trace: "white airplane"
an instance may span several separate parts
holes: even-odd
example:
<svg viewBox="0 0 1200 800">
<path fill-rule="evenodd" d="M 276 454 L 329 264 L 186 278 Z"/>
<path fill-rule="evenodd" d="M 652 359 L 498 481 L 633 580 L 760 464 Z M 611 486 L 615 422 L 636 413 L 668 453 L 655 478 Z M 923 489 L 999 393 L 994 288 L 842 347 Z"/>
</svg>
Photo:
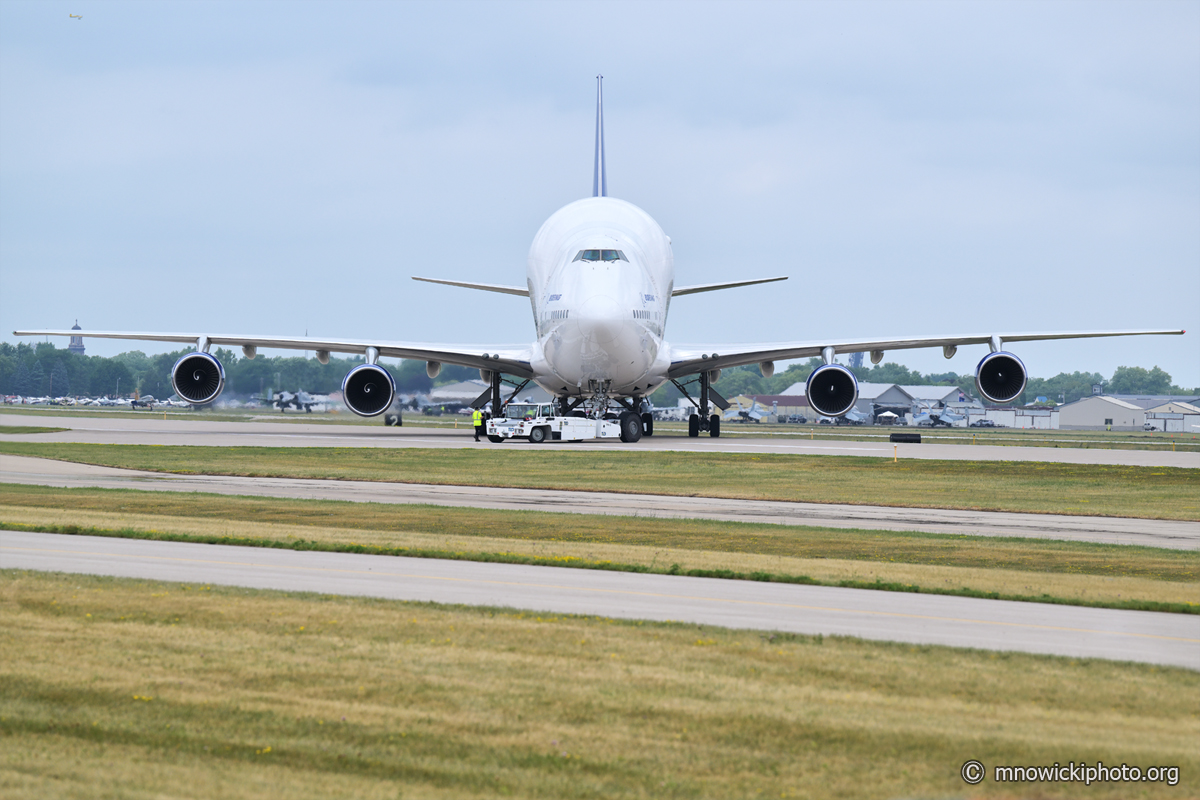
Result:
<svg viewBox="0 0 1200 800">
<path fill-rule="evenodd" d="M 556 398 L 560 412 L 605 416 L 612 401 L 625 409 L 620 415 L 622 441 L 633 442 L 653 430 L 645 400 L 649 394 L 670 380 L 691 400 L 687 385 L 697 388 L 688 434 L 719 436 L 721 416 L 710 413 L 710 405 L 729 406 L 710 386 L 726 367 L 757 364 L 765 377 L 773 374 L 776 361 L 820 356 L 824 362 L 808 379 L 805 393 L 812 408 L 827 417 L 841 417 L 855 405 L 859 391 L 853 374 L 834 360 L 836 354 L 868 353 L 876 365 L 889 350 L 941 347 L 947 359 L 962 345 L 987 344 L 990 351 L 976 366 L 976 384 L 981 396 L 994 403 L 1009 403 L 1024 390 L 1027 374 L 1023 363 L 1004 347 L 1013 342 L 1134 335 L 1183 334 L 1184 330 L 1147 330 L 918 336 L 887 339 L 823 339 L 777 343 L 731 344 L 673 344 L 664 337 L 673 297 L 782 280 L 778 277 L 676 287 L 671 239 L 651 216 L 634 204 L 608 196 L 602 106 L 602 76 L 598 76 L 593 195 L 557 210 L 536 233 L 529 254 L 524 287 L 433 278 L 413 279 L 529 298 L 537 339 L 530 344 L 477 346 L 353 339 L 328 339 L 212 333 L 154 333 L 66 330 L 15 330 L 17 336 L 76 336 L 191 344 L 196 350 L 180 358 L 170 373 L 174 390 L 195 405 L 213 401 L 225 387 L 224 369 L 209 351 L 216 346 L 240 346 L 248 359 L 260 348 L 313 350 L 322 364 L 334 353 L 365 355 L 365 363 L 350 369 L 342 384 L 344 402 L 353 413 L 371 418 L 389 409 L 395 396 L 395 382 L 378 362 L 381 357 L 425 360 L 429 376 L 436 377 L 445 363 L 476 368 L 491 387 L 473 403 L 476 408 L 491 402 L 493 415 L 502 413 L 502 376 L 520 380 L 510 399 L 532 380 Z"/>
</svg>

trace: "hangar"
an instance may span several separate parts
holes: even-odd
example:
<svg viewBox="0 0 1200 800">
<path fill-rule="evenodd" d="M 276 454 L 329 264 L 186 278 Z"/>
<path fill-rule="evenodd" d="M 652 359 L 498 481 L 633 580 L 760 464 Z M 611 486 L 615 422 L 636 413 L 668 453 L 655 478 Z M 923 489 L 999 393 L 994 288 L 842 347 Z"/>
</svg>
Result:
<svg viewBox="0 0 1200 800">
<path fill-rule="evenodd" d="M 1059 407 L 1060 428 L 1065 429 L 1105 429 L 1130 431 L 1135 430 L 1141 431 L 1146 421 L 1146 411 L 1140 406 L 1111 396 L 1101 395 L 1092 395 Z"/>
<path fill-rule="evenodd" d="M 1181 402 L 1171 402 L 1146 410 L 1146 423 L 1158 431 L 1188 433 L 1195 434 L 1200 433 L 1200 408 L 1192 404 Z"/>
</svg>

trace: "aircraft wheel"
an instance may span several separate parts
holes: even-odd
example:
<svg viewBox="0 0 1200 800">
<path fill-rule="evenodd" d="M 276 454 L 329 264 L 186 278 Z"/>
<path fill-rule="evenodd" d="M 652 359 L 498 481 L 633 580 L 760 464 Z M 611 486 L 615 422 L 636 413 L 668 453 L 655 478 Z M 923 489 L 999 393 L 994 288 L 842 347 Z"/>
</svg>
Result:
<svg viewBox="0 0 1200 800">
<path fill-rule="evenodd" d="M 720 426 L 721 420 L 720 416 L 715 414 L 710 417 L 709 434 L 711 438 L 718 438 L 720 435 Z"/>
<path fill-rule="evenodd" d="M 543 427 L 535 427 L 530 431 L 529 440 L 531 443 L 538 444 L 544 443 L 547 438 L 547 428 Z"/>
<path fill-rule="evenodd" d="M 620 415 L 619 422 L 621 433 L 621 441 L 627 443 L 634 443 L 640 440 L 642 433 L 642 421 L 638 415 L 632 412 L 625 412 Z"/>
<path fill-rule="evenodd" d="M 700 436 L 700 419 L 698 414 L 693 414 L 689 417 L 688 436 L 694 438 Z"/>
<path fill-rule="evenodd" d="M 649 413 L 643 413 L 641 416 L 642 427 L 644 436 L 653 436 L 653 416 Z"/>
<path fill-rule="evenodd" d="M 505 441 L 505 437 L 500 436 L 496 435 L 488 435 L 487 437 L 490 442 L 495 443 L 501 443 Z"/>
</svg>

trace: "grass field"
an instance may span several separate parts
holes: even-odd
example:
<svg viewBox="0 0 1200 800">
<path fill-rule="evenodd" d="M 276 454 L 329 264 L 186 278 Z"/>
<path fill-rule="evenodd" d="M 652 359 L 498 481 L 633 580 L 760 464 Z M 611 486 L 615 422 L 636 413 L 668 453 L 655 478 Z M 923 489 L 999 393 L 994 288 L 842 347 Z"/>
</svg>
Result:
<svg viewBox="0 0 1200 800">
<path fill-rule="evenodd" d="M 162 797 L 347 797 L 364 798 L 579 797 L 1195 797 L 1200 790 L 1200 672 L 1149 666 L 646 623 L 102 578 L 0 571 L 0 737 L 0 794 L 7 798 Z M 1179 767 L 1180 785 L 1150 784 L 963 784 L 958 769 L 969 758 L 990 766 L 1079 762 Z"/>
<path fill-rule="evenodd" d="M 874 458 L 723 453 L 632 452 L 584 452 L 544 449 L 292 448 L 115 445 L 0 441 L 0 452 L 118 467 L 166 472 L 368 480 L 444 484 L 544 488 L 836 503 L 1200 520 L 1200 469 L 1068 464 L 1036 462 L 993 462 L 910 460 L 897 462 Z"/>
<path fill-rule="evenodd" d="M 64 489 L 0 484 L 0 526 L 22 529 L 304 549 L 322 549 L 475 560 L 508 561 L 596 569 L 693 574 L 964 595 L 1192 613 L 1200 612 L 1200 552 L 1138 547 L 917 533 L 515 511 L 95 489 Z"/>
<path fill-rule="evenodd" d="M 69 430 L 69 428 L 55 427 L 31 426 L 4 426 L 0 428 L 0 433 L 8 435 L 36 434 L 61 432 Z"/>
</svg>

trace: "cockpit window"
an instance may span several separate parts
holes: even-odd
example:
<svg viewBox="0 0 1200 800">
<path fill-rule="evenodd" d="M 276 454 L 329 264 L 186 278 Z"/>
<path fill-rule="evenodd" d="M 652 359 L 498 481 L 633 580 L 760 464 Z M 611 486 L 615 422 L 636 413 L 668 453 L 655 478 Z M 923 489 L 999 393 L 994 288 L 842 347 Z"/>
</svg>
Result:
<svg viewBox="0 0 1200 800">
<path fill-rule="evenodd" d="M 629 262 L 621 250 L 601 249 L 587 249 L 580 251 L 572 261 L 578 261 L 593 262 L 600 261 L 607 262 L 620 260 Z"/>
</svg>

